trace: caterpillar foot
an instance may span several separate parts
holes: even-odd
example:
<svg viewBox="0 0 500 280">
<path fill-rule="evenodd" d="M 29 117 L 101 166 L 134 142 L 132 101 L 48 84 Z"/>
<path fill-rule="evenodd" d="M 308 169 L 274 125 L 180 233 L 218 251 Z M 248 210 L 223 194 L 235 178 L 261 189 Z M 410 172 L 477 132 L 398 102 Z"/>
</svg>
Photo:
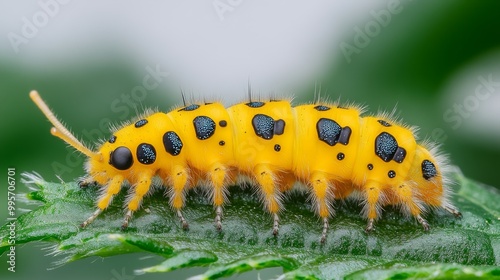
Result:
<svg viewBox="0 0 500 280">
<path fill-rule="evenodd" d="M 221 231 L 222 229 L 222 222 L 221 224 L 222 216 L 222 208 L 221 206 L 217 206 L 216 211 L 215 224 L 215 228 L 216 226 L 217 231 Z"/>
<path fill-rule="evenodd" d="M 445 206 L 445 210 L 452 214 L 457 218 L 462 218 L 462 216 L 461 212 L 459 212 L 456 208 L 447 206 L 446 208 Z"/>
<path fill-rule="evenodd" d="M 82 189 L 93 186 L 97 185 L 97 182 L 91 179 L 90 179 L 85 178 L 78 181 L 78 186 Z"/>
<path fill-rule="evenodd" d="M 429 231 L 430 227 L 427 221 L 424 219 L 419 215 L 416 216 L 418 222 L 420 223 L 425 231 Z"/>
<path fill-rule="evenodd" d="M 94 213 L 81 224 L 81 228 L 84 228 L 93 222 L 96 218 L 102 211 L 101 209 L 97 209 Z"/>
<path fill-rule="evenodd" d="M 121 230 L 124 231 L 128 228 L 129 222 L 132 216 L 132 211 L 130 210 L 128 210 L 125 216 L 124 221 L 121 227 Z"/>
<path fill-rule="evenodd" d="M 279 229 L 279 218 L 277 214 L 275 212 L 274 216 L 273 229 L 273 235 L 276 236 L 278 235 Z"/>
<path fill-rule="evenodd" d="M 187 222 L 183 216 L 180 210 L 177 210 L 177 215 L 181 223 L 182 227 L 184 230 L 188 230 L 189 228 L 189 226 Z"/>
<path fill-rule="evenodd" d="M 365 229 L 365 232 L 368 233 L 373 232 L 375 230 L 374 225 L 374 219 L 369 219 L 367 225 Z"/>
</svg>

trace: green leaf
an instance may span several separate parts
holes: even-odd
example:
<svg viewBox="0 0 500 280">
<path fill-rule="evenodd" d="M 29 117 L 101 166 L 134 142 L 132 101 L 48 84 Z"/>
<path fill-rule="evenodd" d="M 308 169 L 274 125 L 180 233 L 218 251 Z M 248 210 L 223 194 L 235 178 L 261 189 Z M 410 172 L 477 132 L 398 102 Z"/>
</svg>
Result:
<svg viewBox="0 0 500 280">
<path fill-rule="evenodd" d="M 500 279 L 500 267 L 486 266 L 468 266 L 452 264 L 420 265 L 409 267 L 395 263 L 379 269 L 369 269 L 354 273 L 346 277 L 346 279 L 417 279 L 481 279 Z"/>
<path fill-rule="evenodd" d="M 286 210 L 281 215 L 281 228 L 277 238 L 272 235 L 272 218 L 262 210 L 261 205 L 251 189 L 235 186 L 230 189 L 230 203 L 225 207 L 222 232 L 217 232 L 213 226 L 214 212 L 212 205 L 203 195 L 193 192 L 188 194 L 184 216 L 190 223 L 189 231 L 183 230 L 176 216 L 168 205 L 168 199 L 161 195 L 164 191 L 161 186 L 152 196 L 145 199 L 142 209 L 135 214 L 128 229 L 124 231 L 120 230 L 124 213 L 122 207 L 127 191 L 120 193 L 109 208 L 85 229 L 80 228 L 81 222 L 91 215 L 95 209 L 94 203 L 99 193 L 98 186 L 82 189 L 75 183 L 50 183 L 33 174 L 26 175 L 28 185 L 37 189 L 24 196 L 30 201 L 42 204 L 37 209 L 19 216 L 16 223 L 16 245 L 36 241 L 46 241 L 54 243 L 53 252 L 57 265 L 92 256 L 108 256 L 136 252 L 147 252 L 165 257 L 165 261 L 155 266 L 137 270 L 136 274 L 149 273 L 161 273 L 185 267 L 208 266 L 208 270 L 193 279 L 215 279 L 250 270 L 272 267 L 283 267 L 283 279 L 402 279 L 411 278 L 444 279 L 451 277 L 462 279 L 473 277 L 485 279 L 500 278 L 500 190 L 472 181 L 457 172 L 453 175 L 458 183 L 452 200 L 459 208 L 463 215 L 463 219 L 457 219 L 441 210 L 427 215 L 431 228 L 430 232 L 424 232 L 415 220 L 406 218 L 394 208 L 387 208 L 382 219 L 377 222 L 375 232 L 370 234 L 364 232 L 365 220 L 359 216 L 360 206 L 353 202 L 337 203 L 336 215 L 331 221 L 331 227 L 326 244 L 321 245 L 319 241 L 322 225 L 312 212 L 304 194 L 296 192 L 290 194 L 285 203 Z M 8 250 L 9 225 L 0 227 L 0 252 Z"/>
<path fill-rule="evenodd" d="M 148 272 L 166 272 L 175 270 L 181 268 L 185 267 L 200 266 L 206 265 L 217 261 L 217 256 L 212 253 L 205 251 L 185 250 L 187 251 L 181 251 L 160 264 L 155 266 L 142 269 L 135 272 L 138 274 L 142 274 Z"/>
</svg>

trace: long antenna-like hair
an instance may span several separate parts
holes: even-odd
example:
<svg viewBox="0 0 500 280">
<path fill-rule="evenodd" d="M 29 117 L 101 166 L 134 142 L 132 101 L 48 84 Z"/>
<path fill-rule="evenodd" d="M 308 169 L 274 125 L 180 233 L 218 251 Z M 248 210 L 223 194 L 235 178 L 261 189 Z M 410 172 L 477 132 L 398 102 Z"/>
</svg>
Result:
<svg viewBox="0 0 500 280">
<path fill-rule="evenodd" d="M 182 98 L 183 103 L 185 107 L 187 106 L 186 101 L 185 94 L 182 89 L 182 87 L 180 90 Z"/>
<path fill-rule="evenodd" d="M 248 94 L 249 102 L 252 102 L 252 93 L 250 79 L 249 77 L 248 82 Z"/>
<path fill-rule="evenodd" d="M 96 154 L 93 152 L 80 142 L 61 122 L 57 119 L 53 113 L 39 95 L 37 91 L 32 90 L 29 95 L 32 100 L 38 107 L 52 124 L 54 127 L 51 128 L 51 134 L 61 139 L 73 147 L 80 152 L 84 154 L 89 157 L 91 157 Z"/>
</svg>

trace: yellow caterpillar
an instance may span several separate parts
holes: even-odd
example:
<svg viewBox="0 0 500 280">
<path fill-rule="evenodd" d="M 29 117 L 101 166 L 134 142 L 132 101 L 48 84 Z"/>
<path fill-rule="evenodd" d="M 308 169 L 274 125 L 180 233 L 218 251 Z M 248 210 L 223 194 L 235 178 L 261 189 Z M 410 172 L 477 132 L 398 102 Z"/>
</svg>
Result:
<svg viewBox="0 0 500 280">
<path fill-rule="evenodd" d="M 55 117 L 36 91 L 31 91 L 30 96 L 54 126 L 50 133 L 60 138 L 88 157 L 86 165 L 87 177 L 82 181 L 82 185 L 96 182 L 102 186 L 102 194 L 97 202 L 97 209 L 81 226 L 86 227 L 107 207 L 126 181 L 132 186 L 126 204 L 127 211 L 121 228 L 126 229 L 134 212 L 138 210 L 145 195 L 149 192 L 153 177 L 159 177 L 169 192 L 170 204 L 175 210 L 184 228 L 189 227 L 181 212 L 186 190 L 197 185 L 209 186 L 210 198 L 216 210 L 215 227 L 221 231 L 222 208 L 227 199 L 227 187 L 235 183 L 240 176 L 248 177 L 258 191 L 267 211 L 274 216 L 273 234 L 277 235 L 283 193 L 291 189 L 297 180 L 307 186 L 315 210 L 324 223 L 320 242 L 325 242 L 328 228 L 328 219 L 333 213 L 333 199 L 358 198 L 363 204 L 363 214 L 368 220 L 366 231 L 373 231 L 375 220 L 380 217 L 384 205 L 400 205 L 403 213 L 415 217 L 426 231 L 430 227 L 421 215 L 428 208 L 443 208 L 458 217 L 460 213 L 448 200 L 446 161 L 431 145 L 416 143 L 413 128 L 399 124 L 386 115 L 361 117 L 362 109 L 352 106 L 347 108 L 330 103 L 307 104 L 293 107 L 287 100 L 250 101 L 226 108 L 220 103 L 191 104 L 168 112 L 148 112 L 133 123 L 116 130 L 109 139 L 96 151 L 92 151 L 79 142 Z"/>
</svg>

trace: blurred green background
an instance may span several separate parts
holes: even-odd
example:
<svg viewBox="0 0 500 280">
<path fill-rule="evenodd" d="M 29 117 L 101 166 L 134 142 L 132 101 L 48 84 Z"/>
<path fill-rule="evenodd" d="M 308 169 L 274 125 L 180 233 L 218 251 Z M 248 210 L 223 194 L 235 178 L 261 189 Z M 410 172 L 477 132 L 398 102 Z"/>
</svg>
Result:
<svg viewBox="0 0 500 280">
<path fill-rule="evenodd" d="M 71 181 L 82 175 L 84 158 L 49 133 L 50 125 L 28 98 L 29 90 L 36 89 L 60 118 L 80 139 L 89 144 L 108 136 L 108 123 L 117 123 L 132 118 L 145 108 L 156 107 L 164 111 L 181 102 L 180 87 L 192 96 L 223 99 L 228 104 L 244 99 L 246 84 L 250 79 L 254 91 L 263 97 L 273 92 L 286 96 L 294 94 L 296 104 L 312 100 L 315 89 L 321 87 L 322 96 L 330 99 L 367 105 L 369 115 L 381 110 L 392 111 L 397 104 L 397 113 L 406 123 L 420 126 L 420 139 L 429 138 L 442 144 L 442 150 L 449 154 L 452 164 L 457 166 L 469 177 L 499 188 L 500 123 L 500 1 L 457 1 L 396 1 L 360 2 L 356 4 L 339 3 L 322 8 L 322 21 L 317 21 L 321 39 L 315 43 L 311 31 L 297 26 L 313 19 L 311 4 L 292 3 L 292 8 L 311 12 L 302 18 L 295 18 L 285 3 L 266 9 L 266 4 L 241 2 L 222 14 L 214 5 L 217 1 L 200 4 L 163 4 L 156 9 L 152 3 L 142 4 L 159 11 L 152 16 L 143 10 L 116 13 L 132 15 L 129 25 L 113 24 L 113 8 L 93 7 L 76 1 L 59 5 L 60 10 L 25 44 L 21 44 L 15 53 L 10 32 L 22 34 L 23 16 L 29 19 L 43 9 L 40 3 L 21 4 L 14 9 L 2 2 L 4 40 L 0 55 L 1 131 L 1 151 L 2 189 L 0 201 L 6 201 L 7 167 L 16 167 L 19 194 L 28 190 L 19 182 L 21 173 L 35 171 L 48 180 Z M 1 257 L 0 278 L 5 279 L 42 279 L 71 277 L 75 279 L 119 279 L 123 268 L 130 279 L 184 278 L 204 270 L 185 270 L 164 275 L 133 275 L 132 270 L 159 262 L 160 258 L 136 255 L 84 260 L 53 270 L 47 270 L 58 257 L 45 256 L 40 244 L 18 247 L 17 272 L 13 274 L 7 271 L 6 256 Z M 60 33 L 60 24 L 73 21 L 72 16 L 87 9 L 99 11 L 97 15 L 110 15 L 107 20 L 93 22 L 89 17 L 89 26 L 75 29 L 70 41 L 85 36 L 95 37 L 98 43 L 87 48 L 65 49 L 50 41 Z M 293 50 L 296 46 L 283 39 L 294 33 L 295 37 L 309 42 L 306 48 L 296 50 L 300 55 L 295 64 L 261 69 L 278 80 L 277 85 L 271 85 L 259 73 L 260 65 L 283 63 L 287 58 L 276 61 L 269 60 L 267 56 L 277 56 L 282 45 Z M 150 73 L 147 67 L 169 73 L 168 77 L 162 77 L 155 88 L 141 92 L 138 88 Z M 142 39 L 149 34 L 149 42 L 159 41 L 157 52 L 138 54 L 139 47 L 129 42 Z M 181 35 L 198 29 L 203 31 L 189 35 L 182 41 L 166 32 L 159 33 L 163 26 L 155 26 L 151 31 L 143 26 L 160 22 L 167 28 L 175 27 Z M 248 48 L 229 53 L 216 51 L 229 43 L 243 38 L 236 34 L 243 32 Z M 168 17 L 157 19 L 163 8 L 170 13 L 178 13 L 192 25 L 185 26 Z M 198 67 L 195 60 L 188 67 L 182 64 L 182 57 L 216 56 Z M 494 81 L 481 89 L 483 100 L 475 93 L 481 83 L 481 78 Z M 281 271 L 277 269 L 261 272 L 261 280 L 273 277 Z M 257 279 L 257 273 L 252 272 L 231 279 Z M 1 203 L 0 220 L 7 219 L 5 203 Z M 128 29 L 139 22 L 145 22 L 139 31 Z M 274 33 L 264 36 L 266 23 Z M 207 17 L 201 17 L 187 8 L 196 9 Z M 241 61 L 242 66 L 236 70 L 230 65 Z M 275 49 L 276 53 L 262 53 L 262 49 Z M 43 60 L 45 51 L 54 59 Z M 268 22 L 256 24 L 262 15 Z M 211 32 L 218 38 L 210 43 Z M 57 42 L 67 41 L 62 34 Z M 18 204 L 18 210 L 30 207 Z M 250 61 L 261 61 L 256 67 Z M 351 12 L 341 17 L 344 9 Z M 115 3 L 114 8 L 119 9 L 122 4 Z M 15 15 L 6 16 L 10 9 Z M 208 70 L 196 72 L 197 67 Z M 170 56 L 159 56 L 163 51 Z"/>
</svg>

